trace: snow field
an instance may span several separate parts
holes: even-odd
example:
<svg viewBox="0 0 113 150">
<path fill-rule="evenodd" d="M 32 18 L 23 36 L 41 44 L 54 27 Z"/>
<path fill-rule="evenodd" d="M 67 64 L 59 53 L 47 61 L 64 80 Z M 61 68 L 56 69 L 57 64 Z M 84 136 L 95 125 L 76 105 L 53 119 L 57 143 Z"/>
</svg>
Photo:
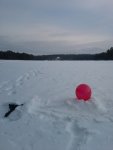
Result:
<svg viewBox="0 0 113 150">
<path fill-rule="evenodd" d="M 113 146 L 113 115 L 113 94 L 112 90 L 113 84 L 113 73 L 112 68 L 113 62 L 109 61 L 103 62 L 105 61 L 63 61 L 65 62 L 59 61 L 41 61 L 0 61 L 0 132 L 0 150 L 4 150 L 7 149 L 11 150 L 15 149 L 24 150 L 43 150 L 63 150 L 61 149 L 70 150 L 94 150 L 92 149 L 101 150 L 99 149 L 107 150 L 111 150 Z M 91 100 L 87 102 L 82 101 L 78 101 L 75 97 L 75 87 L 81 83 L 85 83 L 89 84 L 92 88 L 92 92 L 93 92 Z M 4 115 L 8 109 L 8 104 L 14 102 L 19 104 L 24 103 L 24 106 L 19 106 L 8 118 L 4 118 Z"/>
</svg>

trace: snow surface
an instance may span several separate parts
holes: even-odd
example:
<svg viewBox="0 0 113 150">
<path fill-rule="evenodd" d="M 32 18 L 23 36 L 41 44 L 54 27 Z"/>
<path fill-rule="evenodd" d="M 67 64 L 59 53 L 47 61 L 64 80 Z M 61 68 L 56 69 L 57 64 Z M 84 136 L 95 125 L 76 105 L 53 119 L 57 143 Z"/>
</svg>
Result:
<svg viewBox="0 0 113 150">
<path fill-rule="evenodd" d="M 113 150 L 113 68 L 113 61 L 41 61 L 0 61 L 0 150 L 59 150 Z M 75 96 L 75 90 L 76 86 L 81 83 L 86 83 L 90 85 L 92 89 L 93 94 L 91 100 L 86 102 L 82 101 L 78 101 Z M 8 103 L 15 103 L 20 104 L 24 103 L 24 105 L 16 108 L 15 111 L 10 114 L 8 118 L 4 118 L 5 113 L 8 111 Z"/>
</svg>

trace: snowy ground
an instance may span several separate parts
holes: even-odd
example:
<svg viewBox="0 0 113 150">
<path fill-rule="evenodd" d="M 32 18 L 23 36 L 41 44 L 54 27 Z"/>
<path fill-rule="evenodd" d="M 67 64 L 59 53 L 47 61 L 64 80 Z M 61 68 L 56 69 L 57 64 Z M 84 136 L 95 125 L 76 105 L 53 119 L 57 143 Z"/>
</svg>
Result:
<svg viewBox="0 0 113 150">
<path fill-rule="evenodd" d="M 17 61 L 0 61 L 0 150 L 59 150 L 113 150 L 113 61 L 96 61 L 98 62 L 90 61 L 69 61 L 65 62 L 59 61 Z M 86 102 L 82 101 L 78 101 L 75 97 L 75 87 L 81 83 L 88 83 L 92 88 L 93 93 L 90 101 Z M 4 118 L 5 113 L 8 111 L 8 103 L 16 102 L 18 104 L 24 103 L 24 105 L 17 107 L 15 111 L 10 114 L 8 118 Z"/>
</svg>

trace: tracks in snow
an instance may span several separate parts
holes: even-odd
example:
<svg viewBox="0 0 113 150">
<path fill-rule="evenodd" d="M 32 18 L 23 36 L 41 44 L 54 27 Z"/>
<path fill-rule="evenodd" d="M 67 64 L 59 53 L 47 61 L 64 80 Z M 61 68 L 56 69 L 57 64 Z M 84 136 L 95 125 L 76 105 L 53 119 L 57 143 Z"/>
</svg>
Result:
<svg viewBox="0 0 113 150">
<path fill-rule="evenodd" d="M 36 96 L 27 104 L 27 112 L 38 117 L 43 120 L 45 120 L 48 122 L 55 122 L 56 127 L 57 125 L 57 123 L 60 122 L 65 125 L 65 129 L 64 130 L 68 135 L 68 140 L 66 148 L 66 150 L 82 150 L 89 143 L 92 136 L 98 134 L 94 131 L 93 131 L 92 127 L 88 127 L 94 123 L 95 124 L 99 123 L 95 120 L 95 119 L 93 115 L 91 116 L 84 112 L 85 114 L 84 116 L 81 112 L 81 114 L 76 111 L 77 110 L 77 106 L 76 108 L 75 106 L 75 111 L 71 111 L 70 108 L 73 109 L 72 105 L 79 105 L 78 108 L 80 108 L 79 112 L 80 111 L 81 111 L 83 105 L 84 105 L 84 106 L 86 110 L 89 107 L 85 107 L 85 105 L 88 105 L 89 104 L 81 103 L 82 105 L 77 104 L 76 101 L 74 104 L 72 100 L 70 100 L 70 104 L 67 104 L 66 106 L 66 102 L 63 106 L 60 102 L 60 104 L 56 104 L 53 106 L 48 105 L 48 102 L 39 98 L 40 97 Z M 95 103 L 91 103 L 92 108 L 94 107 L 95 111 L 99 109 L 99 113 L 103 113 L 103 109 L 99 107 L 99 108 L 97 107 Z M 66 113 L 65 110 L 68 110 Z M 103 120 L 104 122 L 104 117 Z M 102 121 L 101 119 L 100 122 Z M 87 122 L 90 121 L 92 122 Z M 61 104 L 61 108 L 60 106 Z M 82 124 L 83 122 L 83 126 Z M 54 127 L 54 124 L 53 125 Z"/>
<path fill-rule="evenodd" d="M 23 109 L 22 111 L 21 107 L 14 112 L 12 114 L 8 119 L 11 121 L 15 121 L 21 118 L 24 114 L 26 111 L 29 115 L 30 113 L 33 119 L 33 115 L 37 119 L 41 118 L 40 119 L 45 121 L 53 126 L 54 130 L 59 131 L 57 132 L 62 133 L 61 129 L 63 132 L 68 134 L 68 141 L 66 146 L 66 150 L 82 150 L 86 148 L 88 143 L 89 143 L 92 136 L 96 134 L 94 130 L 94 132 L 92 132 L 92 128 L 89 128 L 89 126 L 85 125 L 84 121 L 89 121 L 91 120 L 84 117 L 86 116 L 79 116 L 73 113 L 73 111 L 70 115 L 69 112 L 68 110 L 67 113 L 65 113 L 65 106 L 67 110 L 71 109 L 69 108 L 71 105 L 71 104 L 74 105 L 72 101 L 70 99 L 70 104 L 66 104 L 62 105 L 61 102 L 60 104 L 56 104 L 55 103 L 54 107 L 49 106 L 47 101 L 45 100 L 40 99 L 40 97 L 36 96 L 34 96 L 30 101 L 26 103 L 24 108 Z M 59 123 L 59 122 L 64 125 L 65 128 L 63 129 L 58 127 Z M 49 130 L 51 135 L 52 135 L 52 132 L 53 131 Z M 94 120 L 93 121 L 94 123 L 98 123 Z M 82 106 L 83 105 L 78 106 L 81 108 Z M 5 106 L 4 108 L 6 109 L 6 106 L 4 105 Z M 75 108 L 75 112 L 76 114 L 76 110 Z M 60 105 L 62 106 L 59 108 Z M 74 104 L 77 105 L 77 103 Z M 84 106 L 85 108 L 85 103 Z M 94 109 L 96 108 L 95 106 Z M 83 126 L 82 124 L 83 122 Z M 3 109 L 3 106 L 2 107 Z M 37 118 L 38 117 L 40 118 Z M 54 135 L 53 136 L 54 138 Z"/>
<path fill-rule="evenodd" d="M 70 122 L 68 123 L 66 129 L 68 133 L 69 131 L 70 137 L 70 138 L 69 142 L 67 146 L 67 150 L 76 150 L 74 149 L 79 150 L 84 147 L 84 146 L 87 142 L 90 136 L 90 134 L 87 128 L 80 127 L 78 123 L 78 120 L 73 120 L 73 122 Z"/>
<path fill-rule="evenodd" d="M 39 73 L 40 74 L 44 74 L 38 70 L 32 70 L 24 74 L 19 76 L 15 81 L 3 81 L 0 85 L 0 94 L 4 93 L 8 95 L 15 95 L 17 93 L 17 89 L 21 87 L 27 83 L 27 81 L 29 81 L 31 79 L 36 78 L 34 79 L 38 78 Z"/>
</svg>

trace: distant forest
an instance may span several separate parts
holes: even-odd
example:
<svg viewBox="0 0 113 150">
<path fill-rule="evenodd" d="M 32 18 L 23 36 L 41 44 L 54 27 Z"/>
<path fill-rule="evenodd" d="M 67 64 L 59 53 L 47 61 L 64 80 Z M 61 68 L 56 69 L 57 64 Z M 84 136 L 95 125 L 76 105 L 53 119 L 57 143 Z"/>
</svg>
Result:
<svg viewBox="0 0 113 150">
<path fill-rule="evenodd" d="M 38 55 L 36 56 L 31 54 L 23 53 L 14 52 L 9 50 L 7 51 L 0 51 L 0 59 L 11 60 L 113 60 L 113 47 L 112 47 L 105 52 L 100 53 L 96 54 L 57 54 L 53 55 L 55 54 L 51 55 Z"/>
</svg>

